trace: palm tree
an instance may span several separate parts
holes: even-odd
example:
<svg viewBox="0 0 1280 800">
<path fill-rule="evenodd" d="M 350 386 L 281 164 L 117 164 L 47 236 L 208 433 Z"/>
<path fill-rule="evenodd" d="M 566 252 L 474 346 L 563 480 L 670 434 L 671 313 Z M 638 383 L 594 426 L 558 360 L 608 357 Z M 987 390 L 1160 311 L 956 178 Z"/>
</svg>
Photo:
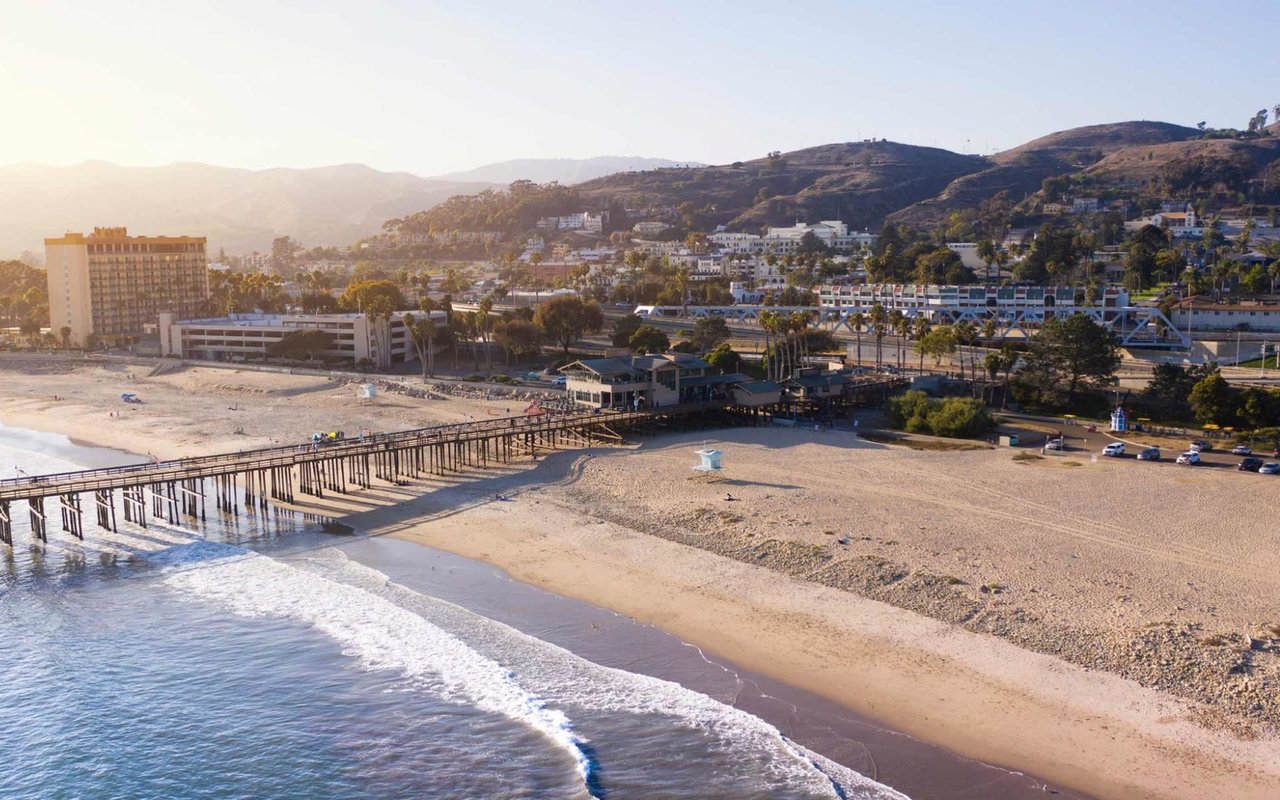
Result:
<svg viewBox="0 0 1280 800">
<path fill-rule="evenodd" d="M 775 357 L 772 352 L 771 345 L 772 334 L 775 328 L 776 312 L 765 310 L 758 313 L 758 321 L 765 338 L 764 355 L 766 370 L 766 377 L 772 380 L 775 370 Z"/>
<path fill-rule="evenodd" d="M 856 341 L 856 357 L 857 363 L 860 367 L 862 360 L 861 351 L 861 337 L 867 322 L 867 317 L 863 312 L 859 311 L 849 316 L 849 324 L 852 326 Z"/>
<path fill-rule="evenodd" d="M 959 347 L 961 379 L 963 379 L 965 371 L 965 347 L 969 347 L 971 359 L 973 354 L 973 346 L 976 342 L 976 331 L 972 322 L 964 320 L 952 326 L 956 341 Z M 976 384 L 976 359 L 973 364 L 973 380 Z"/>
<path fill-rule="evenodd" d="M 59 330 L 62 342 L 63 349 L 69 349 L 70 345 L 70 337 L 73 330 L 68 326 L 64 325 Z"/>
<path fill-rule="evenodd" d="M 905 316 L 902 312 L 895 310 L 896 316 L 893 317 L 893 328 L 897 341 L 898 369 L 904 368 L 906 341 L 906 337 L 912 329 L 912 324 L 911 319 Z"/>
<path fill-rule="evenodd" d="M 878 370 L 883 365 L 882 358 L 882 342 L 886 332 L 886 327 L 887 315 L 884 308 L 881 304 L 877 303 L 873 305 L 870 314 L 870 322 L 876 341 L 876 365 Z"/>
<path fill-rule="evenodd" d="M 928 334 L 931 328 L 931 325 L 927 317 L 920 315 L 915 318 L 914 323 L 914 332 L 917 342 L 916 346 L 919 353 L 919 371 L 923 374 L 925 350 L 922 346 L 924 339 Z"/>
</svg>

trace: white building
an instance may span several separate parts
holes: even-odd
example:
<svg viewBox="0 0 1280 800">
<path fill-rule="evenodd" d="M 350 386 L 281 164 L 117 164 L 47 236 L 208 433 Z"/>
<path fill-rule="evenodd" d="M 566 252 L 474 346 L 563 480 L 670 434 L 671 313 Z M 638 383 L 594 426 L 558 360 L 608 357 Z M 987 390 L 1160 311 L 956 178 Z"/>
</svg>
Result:
<svg viewBox="0 0 1280 800">
<path fill-rule="evenodd" d="M 962 263 L 966 267 L 981 273 L 987 269 L 987 264 L 977 255 L 977 243 L 969 242 L 961 243 L 947 243 L 946 247 L 959 255 Z"/>
<path fill-rule="evenodd" d="M 708 241 L 715 245 L 721 252 L 736 254 L 751 254 L 763 252 L 760 235 L 738 232 L 718 231 L 708 235 Z"/>
<path fill-rule="evenodd" d="M 1203 331 L 1237 331 L 1280 332 L 1280 306 L 1255 304 L 1220 304 L 1207 300 L 1194 298 L 1180 302 L 1171 312 L 1171 319 L 1175 325 L 1194 334 Z"/>
<path fill-rule="evenodd" d="M 644 221 L 633 224 L 633 231 L 642 235 L 657 235 L 671 228 L 670 224 L 658 221 Z"/>
<path fill-rule="evenodd" d="M 330 347 L 314 355 L 322 360 L 341 360 L 354 364 L 367 360 L 376 366 L 383 367 L 416 359 L 416 351 L 402 321 L 405 314 L 424 315 L 423 311 L 398 311 L 385 320 L 372 321 L 364 314 L 354 313 L 308 315 L 302 314 L 233 314 L 222 318 L 176 320 L 173 314 L 160 314 L 159 325 L 162 355 L 192 360 L 229 361 L 259 360 L 266 357 L 268 347 L 284 338 L 290 332 L 302 330 L 321 330 L 331 335 Z M 430 314 L 439 328 L 447 323 L 445 311 L 434 311 Z"/>
<path fill-rule="evenodd" d="M 1028 336 L 1049 318 L 1083 314 L 1112 331 L 1122 347 L 1189 347 L 1190 339 L 1154 306 L 1130 306 L 1127 290 L 1119 287 L 1106 287 L 1096 304 L 1088 304 L 1083 287 L 1057 286 L 975 286 L 876 284 L 845 285 L 827 284 L 817 288 L 821 319 L 834 323 L 833 328 L 851 328 L 854 314 L 869 315 L 877 305 L 886 312 L 897 310 L 909 318 L 923 317 L 936 324 L 972 323 L 980 327 L 992 322 L 997 337 L 1012 335 Z"/>
</svg>

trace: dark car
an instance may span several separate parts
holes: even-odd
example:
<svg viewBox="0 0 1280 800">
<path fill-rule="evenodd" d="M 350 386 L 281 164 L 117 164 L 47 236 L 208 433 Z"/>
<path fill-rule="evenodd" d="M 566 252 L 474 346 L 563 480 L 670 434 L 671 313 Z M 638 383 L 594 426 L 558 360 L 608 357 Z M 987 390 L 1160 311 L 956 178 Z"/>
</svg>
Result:
<svg viewBox="0 0 1280 800">
<path fill-rule="evenodd" d="M 1245 471 L 1257 471 L 1262 466 L 1263 462 L 1261 458 L 1249 456 L 1241 460 L 1238 465 L 1238 470 Z"/>
</svg>

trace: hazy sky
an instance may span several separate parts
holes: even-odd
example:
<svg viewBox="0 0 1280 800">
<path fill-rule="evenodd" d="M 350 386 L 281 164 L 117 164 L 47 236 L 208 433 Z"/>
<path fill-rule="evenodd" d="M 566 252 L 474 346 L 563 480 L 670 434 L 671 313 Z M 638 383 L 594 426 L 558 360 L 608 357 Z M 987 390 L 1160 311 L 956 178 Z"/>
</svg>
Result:
<svg viewBox="0 0 1280 800">
<path fill-rule="evenodd" d="M 959 2 L 912 0 L 889 2 L 495 2 L 270 2 L 0 0 L 0 163 L 27 161 L 65 164 L 93 158 L 140 166 L 190 160 L 253 168 L 361 162 L 383 169 L 430 175 L 512 158 L 639 155 L 722 163 L 827 142 L 875 137 L 973 152 L 1006 148 L 1047 132 L 1085 124 L 1138 118 L 1242 127 L 1256 110 L 1280 104 L 1279 0 L 1196 2 Z"/>
</svg>

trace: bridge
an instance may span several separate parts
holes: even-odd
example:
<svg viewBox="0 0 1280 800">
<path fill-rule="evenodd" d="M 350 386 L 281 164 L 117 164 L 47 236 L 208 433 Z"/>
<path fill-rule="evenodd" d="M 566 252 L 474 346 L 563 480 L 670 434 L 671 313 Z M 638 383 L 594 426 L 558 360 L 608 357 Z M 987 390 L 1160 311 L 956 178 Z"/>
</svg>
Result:
<svg viewBox="0 0 1280 800">
<path fill-rule="evenodd" d="M 0 480 L 0 542 L 13 546 L 13 503 L 25 502 L 33 536 L 47 543 L 51 517 L 58 515 L 62 529 L 83 540 L 84 532 L 82 497 L 91 495 L 98 527 L 116 532 L 116 492 L 120 491 L 124 520 L 146 528 L 148 515 L 175 525 L 184 517 L 206 520 L 206 502 L 211 494 L 218 513 L 235 514 L 266 510 L 271 502 L 291 504 L 299 493 L 322 499 L 327 491 L 342 494 L 372 487 L 374 479 L 400 486 L 425 474 L 442 476 L 469 468 L 482 468 L 561 448 L 623 443 L 623 432 L 651 433 L 662 427 L 704 425 L 719 421 L 759 421 L 769 415 L 762 409 L 732 409 L 719 404 L 692 404 L 637 411 L 571 412 L 497 418 L 365 436 L 147 463 Z"/>
</svg>

